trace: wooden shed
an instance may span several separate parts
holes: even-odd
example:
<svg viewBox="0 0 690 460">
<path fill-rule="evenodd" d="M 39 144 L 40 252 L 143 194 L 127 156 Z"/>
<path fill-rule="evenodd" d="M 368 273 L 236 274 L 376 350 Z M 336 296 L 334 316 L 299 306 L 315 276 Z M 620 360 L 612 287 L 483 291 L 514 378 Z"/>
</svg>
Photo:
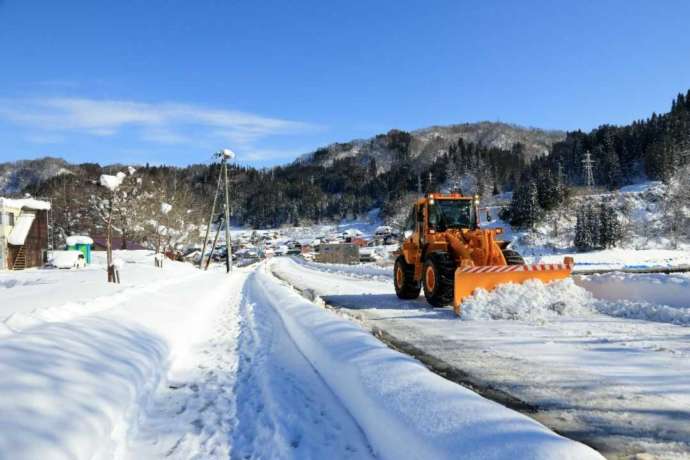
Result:
<svg viewBox="0 0 690 460">
<path fill-rule="evenodd" d="M 16 199 L 0 198 L 0 269 L 19 270 L 31 267 L 39 267 L 44 264 L 48 247 L 48 212 L 50 208 L 50 202 L 38 200 L 32 198 Z"/>
</svg>

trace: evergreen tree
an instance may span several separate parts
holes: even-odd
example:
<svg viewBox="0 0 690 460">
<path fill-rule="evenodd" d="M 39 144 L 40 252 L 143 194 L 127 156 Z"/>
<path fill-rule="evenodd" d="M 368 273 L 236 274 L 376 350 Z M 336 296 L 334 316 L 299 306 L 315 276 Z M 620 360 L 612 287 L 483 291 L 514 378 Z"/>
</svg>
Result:
<svg viewBox="0 0 690 460">
<path fill-rule="evenodd" d="M 619 220 L 617 212 L 611 204 L 603 202 L 599 207 L 599 219 L 600 225 L 598 242 L 600 247 L 605 248 L 615 247 L 620 241 L 622 237 L 622 227 Z"/>
<path fill-rule="evenodd" d="M 577 211 L 576 230 L 573 244 L 578 251 L 589 251 L 600 247 L 600 235 L 601 229 L 598 212 L 591 204 L 580 205 Z"/>
<path fill-rule="evenodd" d="M 511 204 L 509 209 L 510 225 L 520 228 L 533 228 L 541 216 L 542 210 L 539 204 L 538 193 L 538 189 L 534 180 L 526 177 L 521 184 L 513 194 Z"/>
</svg>

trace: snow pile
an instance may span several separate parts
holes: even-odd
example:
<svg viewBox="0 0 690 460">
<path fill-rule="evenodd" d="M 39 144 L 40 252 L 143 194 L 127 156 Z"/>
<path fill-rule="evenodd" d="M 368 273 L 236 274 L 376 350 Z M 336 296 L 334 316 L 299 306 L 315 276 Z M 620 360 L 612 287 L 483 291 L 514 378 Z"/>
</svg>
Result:
<svg viewBox="0 0 690 460">
<path fill-rule="evenodd" d="M 51 252 L 51 257 L 48 263 L 52 266 L 58 268 L 64 268 L 68 269 L 73 268 L 79 268 L 84 266 L 84 262 L 80 262 L 80 258 L 83 254 L 79 251 L 75 250 L 68 250 L 60 251 L 56 250 Z"/>
<path fill-rule="evenodd" d="M 73 236 L 68 236 L 66 239 L 66 245 L 69 246 L 74 246 L 78 244 L 89 245 L 90 245 L 94 244 L 93 240 L 89 237 L 88 236 L 76 235 L 71 235 Z"/>
<path fill-rule="evenodd" d="M 672 275 L 660 274 L 641 274 L 608 273 L 577 277 L 575 283 L 593 293 L 598 299 L 615 300 L 622 299 L 634 301 L 643 301 L 666 305 L 678 308 L 690 309 L 690 276 L 677 274 Z"/>
<path fill-rule="evenodd" d="M 536 280 L 529 280 L 521 284 L 508 283 L 499 286 L 491 292 L 478 288 L 473 295 L 463 301 L 462 306 L 462 320 L 517 320 L 540 321 L 560 316 L 581 316 L 591 314 L 594 300 L 591 294 L 586 290 L 576 285 L 571 278 L 546 284 Z"/>
<path fill-rule="evenodd" d="M 574 317 L 591 315 L 596 312 L 611 316 L 682 325 L 690 325 L 690 278 L 682 277 L 670 277 L 666 275 L 653 275 L 647 276 L 615 274 L 588 276 L 577 280 L 571 278 L 546 284 L 536 280 L 529 280 L 522 284 L 507 283 L 499 286 L 493 291 L 478 289 L 462 303 L 462 320 L 514 320 L 541 321 L 566 316 Z M 673 305 L 665 305 L 665 301 Z"/>
<path fill-rule="evenodd" d="M 99 179 L 100 184 L 108 189 L 113 192 L 117 190 L 126 176 L 126 174 L 122 172 L 118 172 L 116 175 L 112 175 L 102 174 Z"/>
<path fill-rule="evenodd" d="M 256 272 L 249 280 L 249 295 L 259 302 L 272 305 L 281 317 L 292 339 L 359 424 L 369 440 L 378 458 L 446 458 L 485 459 L 514 458 L 518 451 L 521 458 L 540 459 L 598 459 L 603 458 L 589 447 L 559 436 L 532 419 L 485 399 L 468 389 L 450 382 L 431 372 L 416 360 L 390 349 L 358 326 L 305 300 L 264 273 Z"/>
<path fill-rule="evenodd" d="M 601 313 L 611 316 L 626 318 L 675 324 L 679 325 L 690 326 L 690 308 L 676 308 L 666 305 L 654 304 L 642 301 L 619 300 L 617 301 L 605 301 L 601 300 L 594 303 L 594 308 Z"/>
<path fill-rule="evenodd" d="M 593 306 L 600 312 L 611 316 L 684 325 L 690 325 L 690 276 L 684 275 L 608 273 L 579 277 L 575 280 L 576 284 L 588 290 L 598 299 Z"/>
</svg>

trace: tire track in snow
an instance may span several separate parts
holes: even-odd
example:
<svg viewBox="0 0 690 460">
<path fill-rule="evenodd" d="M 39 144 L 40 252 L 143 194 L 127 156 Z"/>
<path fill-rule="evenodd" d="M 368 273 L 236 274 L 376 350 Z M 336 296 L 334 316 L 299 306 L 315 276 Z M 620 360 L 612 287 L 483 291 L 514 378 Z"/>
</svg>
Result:
<svg viewBox="0 0 690 460">
<path fill-rule="evenodd" d="M 215 318 L 209 318 L 215 323 L 210 336 L 193 345 L 192 353 L 179 368 L 172 371 L 172 377 L 159 388 L 148 410 L 140 420 L 137 435 L 129 452 L 130 458 L 211 459 L 229 457 L 231 447 L 229 441 L 235 422 L 235 400 L 234 389 L 237 366 L 236 348 L 239 331 L 239 293 L 247 275 L 237 271 L 229 282 L 235 284 L 237 294 L 221 304 Z"/>
<path fill-rule="evenodd" d="M 217 313 L 211 336 L 199 342 L 181 370 L 173 371 L 173 376 L 157 391 L 146 412 L 140 419 L 136 436 L 130 446 L 129 458 L 210 459 L 312 459 L 331 458 L 368 459 L 373 458 L 366 438 L 357 424 L 293 343 L 273 308 L 252 285 L 251 269 L 237 271 L 233 274 L 234 294 Z"/>
</svg>

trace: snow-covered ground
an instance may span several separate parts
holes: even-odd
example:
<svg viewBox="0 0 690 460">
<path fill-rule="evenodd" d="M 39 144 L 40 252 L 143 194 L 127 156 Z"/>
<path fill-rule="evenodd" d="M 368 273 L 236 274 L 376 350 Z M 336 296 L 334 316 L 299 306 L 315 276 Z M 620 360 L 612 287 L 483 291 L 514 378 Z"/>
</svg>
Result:
<svg viewBox="0 0 690 460">
<path fill-rule="evenodd" d="M 604 270 L 639 269 L 685 267 L 690 268 L 690 251 L 686 250 L 657 249 L 641 250 L 627 250 L 617 248 L 604 250 L 581 253 L 570 251 L 564 251 L 558 254 L 533 256 L 529 256 L 527 251 L 525 259 L 527 263 L 560 263 L 565 256 L 572 256 L 575 261 L 574 271 Z"/>
<path fill-rule="evenodd" d="M 528 459 L 594 459 L 600 456 L 588 447 L 555 434 L 537 422 L 437 376 L 415 360 L 390 349 L 358 325 L 308 301 L 270 274 L 265 264 L 238 269 L 228 276 L 222 269 L 202 272 L 186 264 L 167 261 L 162 269 L 154 267 L 153 254 L 144 250 L 120 253 L 122 285 L 107 285 L 102 259 L 82 270 L 32 270 L 1 274 L 0 303 L 4 328 L 0 343 L 0 457 L 16 459 L 195 458 L 454 458 L 509 459 L 517 453 Z"/>
<path fill-rule="evenodd" d="M 673 305 L 662 306 L 655 302 L 653 291 L 648 287 L 651 302 L 621 300 L 617 296 L 624 284 L 639 285 L 636 275 L 621 275 L 621 280 L 610 279 L 610 289 L 605 275 L 582 277 L 576 281 L 582 286 L 597 285 L 593 290 L 598 299 L 571 280 L 546 287 L 537 282 L 521 286 L 505 286 L 491 294 L 481 293 L 464 302 L 465 320 L 459 320 L 450 309 L 430 309 L 423 299 L 401 302 L 393 293 L 392 280 L 383 274 L 339 267 L 326 271 L 321 265 L 277 258 L 272 263 L 273 272 L 313 297 L 320 297 L 344 314 L 360 321 L 366 326 L 386 333 L 399 347 L 413 349 L 422 360 L 431 357 L 444 368 L 458 369 L 472 385 L 492 391 L 498 390 L 537 409 L 534 416 L 559 432 L 585 441 L 611 456 L 647 453 L 663 458 L 687 458 L 690 454 L 690 372 L 688 328 L 670 323 L 687 324 L 689 305 L 682 302 L 688 298 L 687 278 L 679 277 L 681 288 L 666 300 Z"/>
</svg>

